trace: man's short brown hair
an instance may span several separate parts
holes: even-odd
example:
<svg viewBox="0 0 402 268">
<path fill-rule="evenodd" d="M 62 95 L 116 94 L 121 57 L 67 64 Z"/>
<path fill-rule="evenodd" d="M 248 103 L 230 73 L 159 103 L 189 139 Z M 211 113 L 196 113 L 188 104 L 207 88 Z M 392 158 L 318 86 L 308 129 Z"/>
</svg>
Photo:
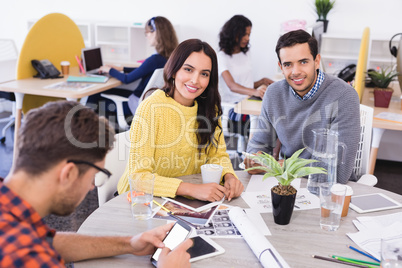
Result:
<svg viewBox="0 0 402 268">
<path fill-rule="evenodd" d="M 15 167 L 14 171 L 22 170 L 32 175 L 38 175 L 50 169 L 59 163 L 64 160 L 83 160 L 91 162 L 96 162 L 101 161 L 105 158 L 106 154 L 112 147 L 114 139 L 114 131 L 109 124 L 106 118 L 100 117 L 91 109 L 73 101 L 58 101 L 56 102 L 50 102 L 39 108 L 31 110 L 26 116 L 23 124 L 18 134 L 18 155 L 16 159 Z M 80 172 L 86 172 L 81 169 Z"/>
</svg>

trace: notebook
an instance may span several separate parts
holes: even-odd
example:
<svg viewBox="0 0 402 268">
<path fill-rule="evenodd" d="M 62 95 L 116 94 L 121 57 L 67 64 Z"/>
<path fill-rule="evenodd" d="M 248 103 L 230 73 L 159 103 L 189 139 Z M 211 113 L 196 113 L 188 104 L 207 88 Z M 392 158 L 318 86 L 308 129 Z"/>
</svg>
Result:
<svg viewBox="0 0 402 268">
<path fill-rule="evenodd" d="M 83 67 L 87 75 L 88 74 L 99 74 L 99 69 L 103 64 L 101 52 L 101 48 L 99 47 L 95 47 L 93 48 L 83 48 L 82 51 L 82 55 Z"/>
<path fill-rule="evenodd" d="M 108 81 L 109 77 L 103 76 L 72 76 L 70 75 L 67 80 L 67 82 L 81 82 L 98 83 L 104 83 Z"/>
</svg>

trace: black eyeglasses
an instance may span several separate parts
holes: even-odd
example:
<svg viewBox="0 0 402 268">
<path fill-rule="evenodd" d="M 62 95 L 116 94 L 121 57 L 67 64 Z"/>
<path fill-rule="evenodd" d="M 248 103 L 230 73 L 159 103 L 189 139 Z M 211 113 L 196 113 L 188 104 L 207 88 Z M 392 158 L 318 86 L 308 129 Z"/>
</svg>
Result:
<svg viewBox="0 0 402 268">
<path fill-rule="evenodd" d="M 112 174 L 111 173 L 111 172 L 104 168 L 102 168 L 90 162 L 82 160 L 67 160 L 67 163 L 81 164 L 85 164 L 90 166 L 105 174 L 107 177 L 108 180 Z M 95 180 L 95 186 L 98 187 L 102 186 L 106 181 L 105 179 L 100 180 Z"/>
</svg>

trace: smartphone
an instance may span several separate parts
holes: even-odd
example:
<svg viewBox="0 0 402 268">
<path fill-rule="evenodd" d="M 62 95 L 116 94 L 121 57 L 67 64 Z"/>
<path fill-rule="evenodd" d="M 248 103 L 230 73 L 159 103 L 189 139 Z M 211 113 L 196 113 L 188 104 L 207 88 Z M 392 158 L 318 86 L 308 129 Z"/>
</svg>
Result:
<svg viewBox="0 0 402 268">
<path fill-rule="evenodd" d="M 177 221 L 167 235 L 163 241 L 166 247 L 170 248 L 172 250 L 175 248 L 189 236 L 191 232 L 191 227 L 185 223 L 180 221 Z M 158 248 L 151 257 L 151 262 L 156 268 L 159 257 L 159 256 L 162 250 L 161 248 Z"/>
</svg>

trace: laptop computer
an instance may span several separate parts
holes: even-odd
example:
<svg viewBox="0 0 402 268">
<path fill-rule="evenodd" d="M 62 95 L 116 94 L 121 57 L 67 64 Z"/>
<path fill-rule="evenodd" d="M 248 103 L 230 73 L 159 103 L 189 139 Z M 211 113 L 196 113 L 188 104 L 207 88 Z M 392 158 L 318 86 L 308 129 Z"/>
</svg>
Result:
<svg viewBox="0 0 402 268">
<path fill-rule="evenodd" d="M 102 75 L 99 73 L 99 69 L 103 64 L 101 52 L 101 48 L 99 47 L 95 47 L 93 48 L 83 48 L 82 51 L 82 55 L 83 67 L 87 75 L 93 74 L 96 75 Z M 109 76 L 106 74 L 101 74 L 107 76 Z"/>
</svg>

